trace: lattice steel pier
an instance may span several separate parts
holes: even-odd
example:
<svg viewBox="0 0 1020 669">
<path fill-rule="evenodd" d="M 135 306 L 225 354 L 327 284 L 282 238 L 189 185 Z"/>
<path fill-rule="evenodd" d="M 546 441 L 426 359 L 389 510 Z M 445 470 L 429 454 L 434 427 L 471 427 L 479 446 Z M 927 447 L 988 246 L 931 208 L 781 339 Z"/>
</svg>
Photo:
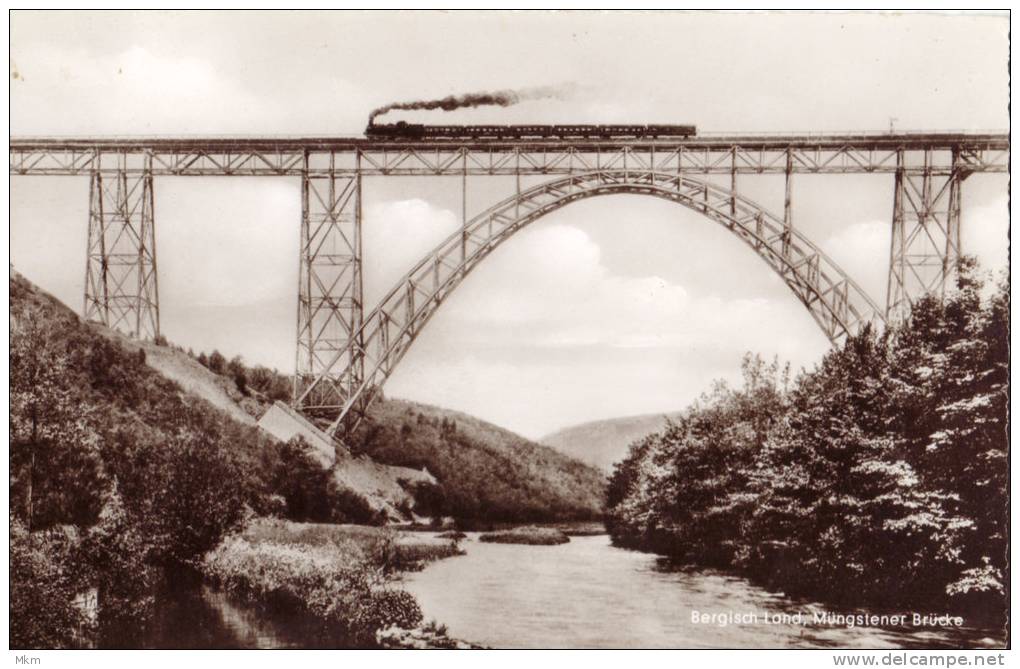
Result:
<svg viewBox="0 0 1020 669">
<path fill-rule="evenodd" d="M 281 176 L 301 179 L 301 207 L 294 405 L 311 416 L 330 420 L 333 433 L 341 437 L 358 423 L 373 398 L 435 311 L 471 270 L 505 239 L 547 213 L 584 197 L 623 192 L 644 194 L 669 200 L 700 213 L 731 231 L 772 267 L 834 342 L 869 321 L 901 318 L 917 295 L 943 291 L 961 253 L 961 183 L 972 173 L 1008 173 L 1008 134 L 913 133 L 870 135 L 703 136 L 667 139 L 458 139 L 392 140 L 355 138 L 222 138 L 188 139 L 11 138 L 10 175 L 79 175 L 91 179 L 84 316 L 138 337 L 151 338 L 160 334 L 153 179 L 162 176 Z M 362 179 L 389 176 L 455 176 L 465 189 L 472 180 L 495 176 L 516 176 L 516 191 L 463 223 L 463 228 L 423 257 L 371 312 L 366 314 L 362 287 Z M 883 309 L 798 228 L 792 217 L 793 183 L 796 174 L 862 174 L 887 174 L 895 183 L 886 303 Z M 784 174 L 783 212 L 770 212 L 740 193 L 741 175 Z M 542 183 L 521 189 L 521 177 L 544 177 Z"/>
<path fill-rule="evenodd" d="M 143 156 L 141 172 L 129 174 L 126 168 L 128 156 L 123 154 L 121 168 L 111 173 L 93 171 L 90 176 L 89 224 L 83 313 L 85 318 L 127 332 L 136 337 L 153 339 L 159 335 L 159 313 L 154 218 L 153 184 L 149 156 Z"/>
</svg>

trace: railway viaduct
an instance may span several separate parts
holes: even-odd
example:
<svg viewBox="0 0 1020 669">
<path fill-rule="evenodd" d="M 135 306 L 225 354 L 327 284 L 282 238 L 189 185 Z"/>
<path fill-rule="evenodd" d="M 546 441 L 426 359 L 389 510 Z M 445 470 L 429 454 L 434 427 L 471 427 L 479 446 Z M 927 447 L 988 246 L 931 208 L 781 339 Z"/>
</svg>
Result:
<svg viewBox="0 0 1020 669">
<path fill-rule="evenodd" d="M 11 138 L 10 176 L 78 175 L 91 180 L 83 316 L 140 338 L 155 338 L 160 329 L 153 179 L 162 176 L 289 176 L 301 180 L 300 258 L 293 407 L 306 415 L 329 423 L 329 433 L 339 439 L 357 426 L 375 395 L 444 300 L 487 255 L 516 232 L 546 214 L 578 200 L 601 195 L 635 193 L 672 201 L 707 217 L 736 235 L 777 273 L 834 343 L 872 320 L 881 323 L 902 317 L 918 295 L 943 292 L 961 252 L 961 184 L 973 173 L 1008 173 L 1009 137 L 1004 133 L 722 135 L 673 138 L 585 139 L 508 139 L 225 138 Z M 366 311 L 362 287 L 362 185 L 364 178 L 458 176 L 465 193 L 470 181 L 499 176 L 517 183 L 507 197 L 469 218 L 464 204 L 463 227 L 421 258 L 372 310 Z M 798 174 L 885 174 L 894 182 L 887 292 L 882 307 L 803 233 L 792 217 L 792 183 Z M 783 210 L 770 212 L 740 192 L 745 175 L 783 175 Z"/>
</svg>

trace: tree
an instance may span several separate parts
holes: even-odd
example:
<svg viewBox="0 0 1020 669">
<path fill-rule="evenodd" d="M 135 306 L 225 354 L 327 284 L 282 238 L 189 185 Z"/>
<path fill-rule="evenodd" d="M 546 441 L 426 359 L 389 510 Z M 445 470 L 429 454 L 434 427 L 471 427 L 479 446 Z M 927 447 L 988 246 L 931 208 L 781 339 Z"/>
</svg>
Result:
<svg viewBox="0 0 1020 669">
<path fill-rule="evenodd" d="M 98 523 L 89 529 L 78 549 L 81 564 L 88 565 L 90 580 L 97 587 L 98 631 L 101 647 L 133 646 L 138 634 L 152 615 L 155 602 L 153 590 L 157 575 L 149 561 L 152 547 L 128 515 L 118 492 L 115 488 L 108 496 Z"/>
<path fill-rule="evenodd" d="M 150 545 L 150 560 L 154 563 L 172 566 L 184 564 L 215 546 L 225 533 L 235 528 L 242 519 L 245 505 L 253 497 L 249 481 L 255 477 L 254 472 L 247 470 L 228 434 L 208 415 L 189 407 L 182 409 L 181 425 L 167 435 L 139 433 L 121 429 L 110 436 L 111 446 L 104 461 L 117 478 L 119 491 L 129 518 Z"/>
<path fill-rule="evenodd" d="M 1009 296 L 1006 280 L 989 300 L 982 300 L 983 286 L 967 259 L 960 263 L 956 287 L 942 299 L 929 295 L 916 301 L 908 321 L 879 334 L 867 328 L 828 353 L 813 370 L 799 376 L 791 387 L 753 358 L 745 360 L 744 386 L 735 392 L 720 384 L 662 432 L 636 443 L 609 480 L 607 525 L 614 542 L 678 556 L 699 564 L 724 564 L 739 567 L 779 589 L 854 604 L 945 606 L 947 594 L 981 612 L 1002 601 L 1007 564 L 1008 452 L 1007 425 Z"/>
<path fill-rule="evenodd" d="M 208 364 L 208 368 L 215 373 L 222 374 L 225 372 L 227 363 L 225 357 L 216 350 L 215 349 L 209 357 Z"/>
<path fill-rule="evenodd" d="M 973 522 L 973 537 L 960 549 L 958 578 L 948 587 L 954 595 L 968 597 L 972 593 L 1003 594 L 1002 582 L 1006 567 L 1008 490 L 1008 364 L 1009 300 L 1007 283 L 1001 280 L 991 298 L 983 301 L 984 284 L 972 260 L 964 258 L 959 264 L 955 288 L 941 301 L 928 296 L 915 306 L 909 327 L 897 336 L 895 374 L 901 388 L 900 399 L 907 419 L 902 426 L 920 472 L 928 486 L 955 496 L 960 513 Z"/>
<path fill-rule="evenodd" d="M 12 518 L 10 525 L 10 647 L 36 649 L 70 648 L 77 645 L 80 632 L 88 630 L 88 620 L 74 599 L 83 587 L 74 570 L 69 555 L 69 537 L 55 532 L 30 533 L 18 518 Z"/>
<path fill-rule="evenodd" d="M 75 393 L 80 384 L 70 364 L 69 356 L 49 330 L 53 327 L 37 310 L 29 309 L 11 316 L 10 381 L 10 441 L 12 510 L 22 519 L 29 531 L 62 523 L 86 525 L 94 521 L 101 506 L 101 497 L 105 484 L 98 453 L 98 436 L 92 425 L 90 410 Z"/>
<path fill-rule="evenodd" d="M 230 360 L 225 371 L 234 379 L 236 386 L 241 393 L 246 395 L 248 394 L 247 383 L 248 382 L 247 371 L 240 356 L 236 356 Z"/>
<path fill-rule="evenodd" d="M 331 520 L 332 510 L 330 506 L 329 486 L 331 477 L 329 471 L 320 464 L 312 455 L 311 447 L 302 437 L 298 436 L 285 443 L 273 445 L 264 452 L 265 468 L 268 475 L 268 487 L 271 492 L 282 496 L 286 501 L 286 516 L 294 520 L 324 522 Z"/>
</svg>

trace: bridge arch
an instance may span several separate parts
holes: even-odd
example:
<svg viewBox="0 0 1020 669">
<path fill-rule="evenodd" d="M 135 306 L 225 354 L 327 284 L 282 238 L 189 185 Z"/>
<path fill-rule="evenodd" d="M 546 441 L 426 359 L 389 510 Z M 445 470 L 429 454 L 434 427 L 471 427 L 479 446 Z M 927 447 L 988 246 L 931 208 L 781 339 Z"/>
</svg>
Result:
<svg viewBox="0 0 1020 669">
<path fill-rule="evenodd" d="M 480 262 L 513 234 L 545 215 L 575 201 L 595 196 L 626 193 L 643 194 L 676 202 L 724 226 L 753 249 L 782 279 L 810 313 L 828 338 L 834 342 L 857 331 L 871 320 L 885 321 L 879 307 L 841 268 L 800 232 L 786 225 L 782 219 L 746 197 L 718 185 L 679 174 L 650 170 L 615 169 L 573 174 L 520 191 L 482 212 L 424 256 L 384 297 L 330 361 L 326 371 L 309 383 L 295 401 L 295 407 L 308 413 L 337 404 L 335 398 L 342 397 L 342 409 L 328 430 L 341 438 L 357 426 L 379 390 L 442 303 Z"/>
</svg>

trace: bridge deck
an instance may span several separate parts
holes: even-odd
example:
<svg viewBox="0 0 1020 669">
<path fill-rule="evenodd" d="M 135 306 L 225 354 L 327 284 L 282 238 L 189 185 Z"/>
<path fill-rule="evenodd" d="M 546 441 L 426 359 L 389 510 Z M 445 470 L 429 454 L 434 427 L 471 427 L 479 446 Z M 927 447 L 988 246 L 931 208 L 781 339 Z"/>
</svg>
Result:
<svg viewBox="0 0 1020 669">
<path fill-rule="evenodd" d="M 414 176 L 475 175 L 579 174 L 606 169 L 618 169 L 690 174 L 859 173 L 925 172 L 944 175 L 960 170 L 967 172 L 1007 172 L 1009 161 L 1009 135 L 1005 133 L 953 133 L 866 134 L 710 135 L 686 138 L 625 140 L 570 139 L 514 140 L 505 138 L 402 140 L 350 137 L 13 137 L 10 142 L 10 174 L 15 175 L 87 175 L 93 172 L 123 172 L 178 176 L 289 176 L 339 174 Z"/>
<path fill-rule="evenodd" d="M 715 150 L 739 146 L 744 149 L 825 148 L 852 146 L 859 150 L 900 148 L 908 150 L 929 149 L 937 150 L 959 147 L 1005 150 L 1009 148 L 1009 133 L 990 133 L 933 132 L 929 133 L 877 134 L 755 134 L 705 135 L 686 138 L 640 139 L 512 139 L 506 138 L 391 140 L 360 137 L 300 136 L 258 136 L 102 137 L 10 137 L 11 151 L 41 150 L 164 151 L 224 150 L 233 149 L 275 151 L 345 151 L 390 149 L 447 150 L 452 148 L 518 150 L 571 148 L 579 151 L 612 150 L 627 147 L 666 147 L 679 146 Z"/>
</svg>

